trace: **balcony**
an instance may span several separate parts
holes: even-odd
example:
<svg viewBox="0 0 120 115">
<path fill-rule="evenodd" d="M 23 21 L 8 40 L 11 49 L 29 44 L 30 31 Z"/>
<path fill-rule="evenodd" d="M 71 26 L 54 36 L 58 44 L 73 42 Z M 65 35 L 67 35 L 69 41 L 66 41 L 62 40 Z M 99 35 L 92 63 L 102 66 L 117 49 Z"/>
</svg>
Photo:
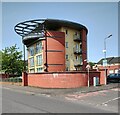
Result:
<svg viewBox="0 0 120 115">
<path fill-rule="evenodd" d="M 23 42 L 26 46 L 27 45 L 35 41 L 36 40 L 41 39 L 45 39 L 43 34 L 41 33 L 31 33 L 23 37 Z"/>
<path fill-rule="evenodd" d="M 31 33 L 25 36 L 24 37 L 23 39 L 36 38 L 44 37 L 43 36 L 43 34 L 39 33 Z"/>
<path fill-rule="evenodd" d="M 73 48 L 74 55 L 75 54 L 82 54 L 82 50 L 77 48 Z"/>
<path fill-rule="evenodd" d="M 82 41 L 80 35 L 73 35 L 73 40 L 77 42 L 81 42 Z"/>
<path fill-rule="evenodd" d="M 78 67 L 83 65 L 83 62 L 80 62 L 80 60 L 76 61 L 74 63 L 75 68 L 76 67 Z"/>
</svg>

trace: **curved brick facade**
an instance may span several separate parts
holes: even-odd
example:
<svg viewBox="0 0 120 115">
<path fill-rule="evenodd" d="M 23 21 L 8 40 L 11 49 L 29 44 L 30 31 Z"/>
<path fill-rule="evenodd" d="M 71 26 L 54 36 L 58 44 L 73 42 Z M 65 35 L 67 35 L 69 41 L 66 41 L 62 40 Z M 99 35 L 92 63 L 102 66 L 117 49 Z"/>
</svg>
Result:
<svg viewBox="0 0 120 115">
<path fill-rule="evenodd" d="M 65 34 L 62 32 L 48 31 L 47 34 L 47 59 L 48 67 L 48 71 L 52 72 L 59 71 L 65 71 Z"/>
</svg>

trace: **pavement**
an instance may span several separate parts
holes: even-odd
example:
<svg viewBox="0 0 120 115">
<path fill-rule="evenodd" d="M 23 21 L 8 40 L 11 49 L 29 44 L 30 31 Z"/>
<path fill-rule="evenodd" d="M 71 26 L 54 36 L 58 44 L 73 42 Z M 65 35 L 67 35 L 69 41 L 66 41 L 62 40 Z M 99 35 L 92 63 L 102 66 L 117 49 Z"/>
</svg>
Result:
<svg viewBox="0 0 120 115">
<path fill-rule="evenodd" d="M 86 94 L 85 93 L 93 92 L 97 92 L 98 91 L 111 89 L 115 88 L 119 88 L 120 86 L 120 84 L 116 83 L 112 83 L 105 85 L 98 86 L 94 86 L 86 87 L 88 86 L 78 88 L 64 89 L 54 89 L 40 88 L 36 87 L 24 86 L 12 84 L 2 83 L 2 86 L 5 87 L 10 88 L 8 89 L 21 90 L 26 92 L 30 92 L 34 94 L 50 95 L 51 96 L 62 96 L 70 94 L 75 94 L 77 95 L 82 93 Z"/>
</svg>

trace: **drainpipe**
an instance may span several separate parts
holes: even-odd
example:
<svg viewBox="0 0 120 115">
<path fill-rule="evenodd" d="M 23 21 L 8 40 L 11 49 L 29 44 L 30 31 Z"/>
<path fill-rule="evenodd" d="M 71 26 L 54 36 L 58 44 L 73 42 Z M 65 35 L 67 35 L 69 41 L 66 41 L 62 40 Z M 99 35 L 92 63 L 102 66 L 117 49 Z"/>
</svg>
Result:
<svg viewBox="0 0 120 115">
<path fill-rule="evenodd" d="M 45 47 L 46 51 L 46 63 L 44 64 L 46 67 L 45 71 L 48 72 L 48 68 L 47 59 L 47 34 L 46 27 L 44 27 L 44 30 L 45 34 L 44 32 L 45 38 L 45 43 L 46 49 Z"/>
<path fill-rule="evenodd" d="M 26 72 L 26 68 L 25 55 L 25 46 L 23 42 L 23 48 L 24 58 L 24 72 Z M 23 37 L 22 36 L 22 41 L 23 41 Z"/>
</svg>

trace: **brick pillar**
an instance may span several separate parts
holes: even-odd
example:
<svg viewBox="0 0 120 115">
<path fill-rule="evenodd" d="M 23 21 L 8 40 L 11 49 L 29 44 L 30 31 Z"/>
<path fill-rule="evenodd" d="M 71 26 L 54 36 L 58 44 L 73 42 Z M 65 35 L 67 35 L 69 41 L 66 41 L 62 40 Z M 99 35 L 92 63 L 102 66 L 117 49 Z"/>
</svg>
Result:
<svg viewBox="0 0 120 115">
<path fill-rule="evenodd" d="M 105 69 L 99 69 L 100 73 L 100 84 L 105 84 Z M 106 77 L 106 79 L 107 79 L 107 78 Z"/>
<path fill-rule="evenodd" d="M 28 74 L 25 72 L 22 73 L 22 79 L 23 77 L 22 82 L 22 86 L 28 86 Z"/>
</svg>

